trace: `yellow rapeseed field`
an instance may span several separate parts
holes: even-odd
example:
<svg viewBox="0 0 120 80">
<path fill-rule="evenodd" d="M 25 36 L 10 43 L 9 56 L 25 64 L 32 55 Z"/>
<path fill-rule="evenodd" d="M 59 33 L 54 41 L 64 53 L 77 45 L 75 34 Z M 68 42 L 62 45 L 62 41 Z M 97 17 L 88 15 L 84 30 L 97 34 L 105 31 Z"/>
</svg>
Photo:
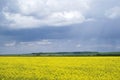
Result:
<svg viewBox="0 0 120 80">
<path fill-rule="evenodd" d="M 0 57 L 0 80 L 120 80 L 120 57 Z"/>
</svg>

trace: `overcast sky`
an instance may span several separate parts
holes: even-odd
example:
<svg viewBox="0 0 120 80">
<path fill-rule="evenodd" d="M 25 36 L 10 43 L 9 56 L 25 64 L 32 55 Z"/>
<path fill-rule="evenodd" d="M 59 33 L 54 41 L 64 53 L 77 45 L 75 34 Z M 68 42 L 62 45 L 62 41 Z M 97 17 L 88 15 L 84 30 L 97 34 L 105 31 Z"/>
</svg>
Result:
<svg viewBox="0 0 120 80">
<path fill-rule="evenodd" d="M 120 51 L 120 0 L 0 0 L 0 52 L 1 54 L 10 53 L 22 53 L 41 52 L 50 52 L 77 51 Z"/>
</svg>

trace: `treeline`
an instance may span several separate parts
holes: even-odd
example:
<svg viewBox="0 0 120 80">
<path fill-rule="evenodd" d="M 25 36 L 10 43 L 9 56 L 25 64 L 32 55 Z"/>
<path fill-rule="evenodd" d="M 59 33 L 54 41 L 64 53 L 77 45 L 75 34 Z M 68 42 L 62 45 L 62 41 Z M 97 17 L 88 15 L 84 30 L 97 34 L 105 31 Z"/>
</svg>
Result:
<svg viewBox="0 0 120 80">
<path fill-rule="evenodd" d="M 30 55 L 37 56 L 120 56 L 120 52 L 58 52 L 54 53 L 33 53 Z"/>
<path fill-rule="evenodd" d="M 43 53 L 39 52 L 41 53 L 37 53 L 23 54 L 6 54 L 0 55 L 1 56 L 120 56 L 120 52 L 49 52 Z"/>
</svg>

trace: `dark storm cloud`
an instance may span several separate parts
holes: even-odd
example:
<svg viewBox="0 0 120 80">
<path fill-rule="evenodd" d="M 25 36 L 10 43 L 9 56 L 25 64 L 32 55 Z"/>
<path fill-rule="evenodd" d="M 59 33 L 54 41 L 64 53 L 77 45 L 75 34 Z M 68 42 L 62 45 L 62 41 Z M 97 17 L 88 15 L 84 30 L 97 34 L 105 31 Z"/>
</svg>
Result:
<svg viewBox="0 0 120 80">
<path fill-rule="evenodd" d="M 15 31 L 11 30 L 3 30 L 5 29 L 1 30 L 0 29 L 0 34 L 5 36 L 9 36 L 12 37 L 13 40 L 22 41 L 31 41 L 43 39 L 66 39 L 67 38 L 68 39 L 72 36 L 69 34 L 69 30 L 71 29 L 65 27 L 61 28 L 62 27 L 58 28 L 54 28 L 56 27 L 50 28 L 52 27 L 48 28 L 49 27 L 45 28 L 32 29 L 18 30 L 13 30 Z"/>
</svg>

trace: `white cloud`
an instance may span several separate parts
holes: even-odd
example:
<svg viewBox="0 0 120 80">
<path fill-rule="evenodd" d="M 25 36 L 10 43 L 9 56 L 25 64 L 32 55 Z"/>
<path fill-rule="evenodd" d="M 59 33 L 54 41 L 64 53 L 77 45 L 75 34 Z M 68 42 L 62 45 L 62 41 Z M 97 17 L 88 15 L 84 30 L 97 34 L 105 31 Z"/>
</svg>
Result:
<svg viewBox="0 0 120 80">
<path fill-rule="evenodd" d="M 93 18 L 89 18 L 85 20 L 87 21 L 85 22 L 95 22 L 97 20 Z"/>
<path fill-rule="evenodd" d="M 68 11 L 64 12 L 59 12 L 53 13 L 49 16 L 48 16 L 47 20 L 48 19 L 51 25 L 59 26 L 63 25 L 67 25 L 77 23 L 81 23 L 85 21 L 85 18 L 80 12 L 76 11 L 72 11 L 66 12 Z"/>
<path fill-rule="evenodd" d="M 16 44 L 15 40 L 14 42 L 4 44 L 5 47 L 14 47 Z"/>
<path fill-rule="evenodd" d="M 28 47 L 31 46 L 47 46 L 52 44 L 52 42 L 48 40 L 39 40 L 41 41 L 37 41 L 25 42 L 17 42 L 16 44 L 16 41 L 10 42 L 4 44 L 5 47 L 11 47 L 24 46 Z"/>
<path fill-rule="evenodd" d="M 73 24 L 80 23 L 82 23 L 87 20 L 84 14 L 85 13 L 90 9 L 90 5 L 92 0 L 76 0 L 72 1 L 66 0 L 58 0 L 60 1 L 56 0 L 16 0 L 18 1 L 14 1 L 16 2 L 16 6 L 18 10 L 17 11 L 16 13 L 10 12 L 9 7 L 3 11 L 5 17 L 7 21 L 9 21 L 10 28 L 17 29 L 31 28 L 40 27 L 44 25 L 53 26 L 61 26 Z M 12 3 L 10 3 L 11 5 L 12 7 Z"/>
<path fill-rule="evenodd" d="M 28 42 L 20 42 L 19 45 L 28 46 L 38 46 L 51 45 L 53 43 L 48 40 L 40 40 L 42 41 L 38 41 Z"/>
<path fill-rule="evenodd" d="M 18 29 L 31 28 L 40 27 L 44 25 L 57 26 L 61 26 L 73 24 L 77 23 L 81 23 L 85 21 L 88 21 L 88 19 L 84 19 L 86 18 L 79 12 L 75 11 L 70 11 L 68 12 L 56 12 L 51 14 L 47 16 L 43 19 L 38 19 L 32 16 L 26 16 L 21 14 L 17 14 L 6 12 L 4 12 L 4 15 L 9 22 L 10 22 L 9 27 L 14 29 Z"/>
<path fill-rule="evenodd" d="M 32 28 L 34 26 L 35 27 L 39 25 L 40 23 L 40 21 L 36 19 L 32 16 L 26 16 L 19 14 L 15 14 L 7 12 L 4 12 L 4 14 L 7 20 L 10 21 L 9 27 L 12 28 L 16 29 L 23 28 Z"/>
<path fill-rule="evenodd" d="M 120 17 L 120 7 L 114 7 L 112 8 L 108 10 L 107 10 L 105 14 L 108 18 L 113 19 Z"/>
<path fill-rule="evenodd" d="M 53 43 L 48 40 L 43 40 L 41 41 L 40 41 L 35 42 L 39 45 L 49 45 Z"/>
<path fill-rule="evenodd" d="M 45 15 L 51 11 L 48 10 L 50 10 L 48 6 L 47 5 L 47 1 L 45 0 L 17 0 L 17 4 L 18 6 L 17 7 L 19 8 L 19 12 L 23 14 L 28 15 L 32 14 L 36 15 L 40 17 Z"/>
<path fill-rule="evenodd" d="M 89 6 L 91 1 L 92 0 L 76 0 L 72 1 L 66 0 L 59 0 L 61 1 L 55 0 L 18 0 L 18 6 L 21 12 L 25 14 L 29 14 L 33 13 L 34 14 L 38 14 L 38 12 L 40 16 L 43 12 L 44 13 L 47 14 L 48 12 L 48 14 L 52 12 L 56 12 L 67 11 L 73 10 L 71 11 L 76 10 L 78 10 L 82 12 L 87 10 L 91 7 Z"/>
<path fill-rule="evenodd" d="M 79 44 L 77 44 L 76 47 L 79 48 L 82 46 Z"/>
</svg>

